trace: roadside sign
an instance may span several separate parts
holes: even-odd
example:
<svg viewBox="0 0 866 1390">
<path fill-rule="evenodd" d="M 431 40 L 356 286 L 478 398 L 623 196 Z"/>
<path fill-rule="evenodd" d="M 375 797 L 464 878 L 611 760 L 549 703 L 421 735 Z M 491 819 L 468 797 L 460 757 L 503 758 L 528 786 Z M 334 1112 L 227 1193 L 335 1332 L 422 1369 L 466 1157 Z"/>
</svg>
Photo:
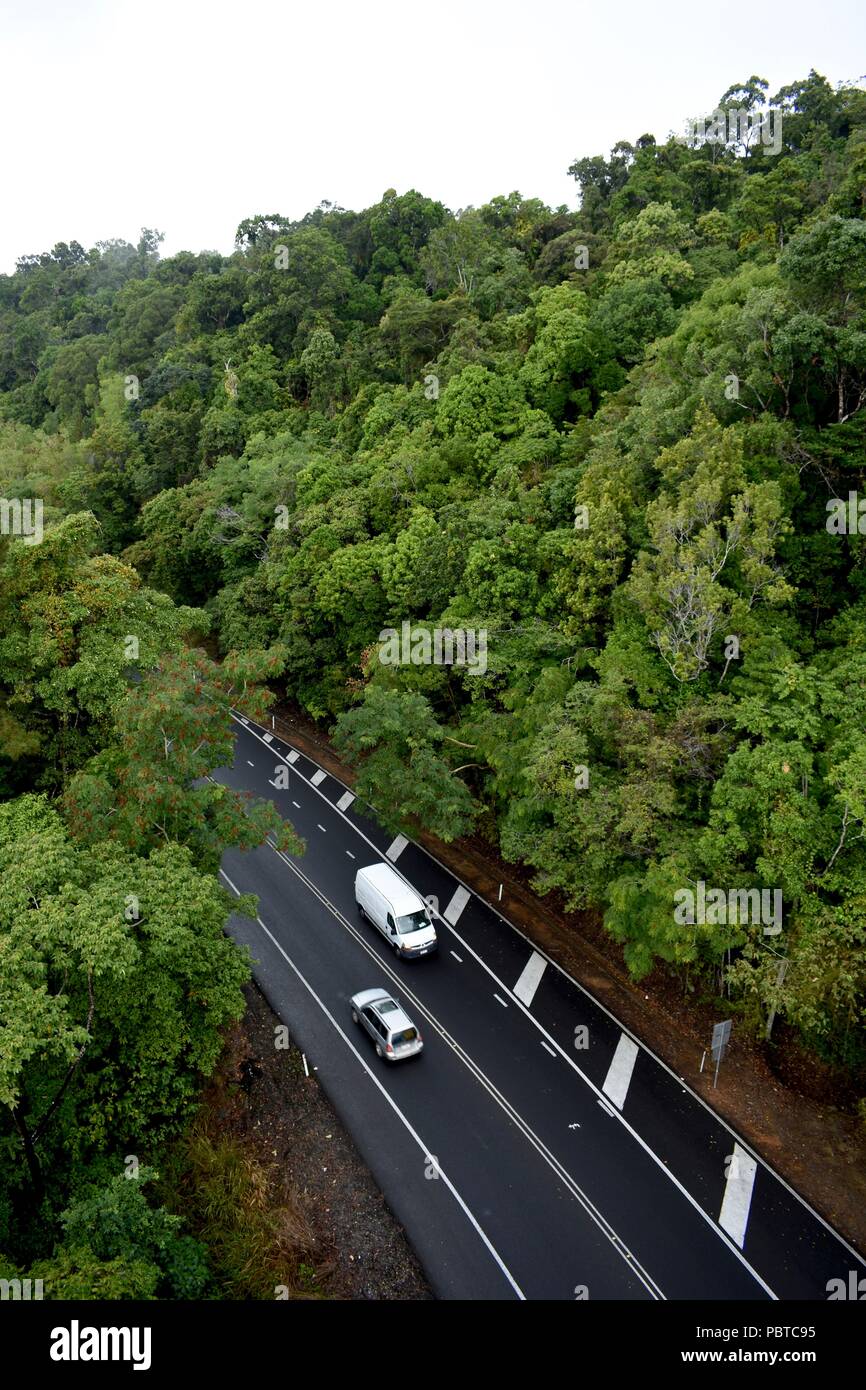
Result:
<svg viewBox="0 0 866 1390">
<path fill-rule="evenodd" d="M 714 1025 L 712 1038 L 711 1049 L 716 1065 L 714 1079 L 714 1088 L 716 1087 L 720 1063 L 724 1054 L 730 1035 L 733 1021 L 728 1020 Z"/>
</svg>

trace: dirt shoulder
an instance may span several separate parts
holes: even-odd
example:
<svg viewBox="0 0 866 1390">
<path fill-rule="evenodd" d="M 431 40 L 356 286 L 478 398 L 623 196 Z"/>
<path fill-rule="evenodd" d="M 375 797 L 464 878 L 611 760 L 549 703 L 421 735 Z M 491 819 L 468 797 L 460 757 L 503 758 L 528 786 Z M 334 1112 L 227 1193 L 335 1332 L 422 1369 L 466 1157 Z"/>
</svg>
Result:
<svg viewBox="0 0 866 1390">
<path fill-rule="evenodd" d="M 267 1181 L 269 1206 L 289 1212 L 305 1254 L 305 1294 L 334 1299 L 390 1301 L 429 1300 L 434 1296 L 406 1236 L 313 1073 L 306 1075 L 302 1054 L 293 1044 L 281 1049 L 274 1045 L 279 1020 L 254 982 L 244 988 L 248 1008 L 242 1020 L 228 1030 L 218 1072 L 205 1094 L 202 1121 L 208 1129 L 241 1143 Z"/>
<path fill-rule="evenodd" d="M 718 1113 L 829 1222 L 860 1250 L 866 1252 L 866 1134 L 853 1109 L 857 1096 L 845 1079 L 800 1049 L 784 1025 L 777 1025 L 771 1046 L 747 1036 L 736 1020 L 715 1091 L 710 1070 L 700 1073 L 701 1056 L 708 1047 L 713 1025 L 722 1017 L 712 1000 L 686 994 L 672 973 L 659 968 L 637 986 L 629 977 L 616 944 L 607 936 L 596 914 L 568 912 L 555 894 L 540 899 L 529 887 L 530 874 L 520 866 L 504 864 L 491 846 L 474 836 L 445 845 L 426 832 L 415 830 L 415 838 L 593 994 Z M 323 732 L 293 709 L 276 706 L 275 730 L 351 787 L 355 774 L 339 760 Z"/>
</svg>

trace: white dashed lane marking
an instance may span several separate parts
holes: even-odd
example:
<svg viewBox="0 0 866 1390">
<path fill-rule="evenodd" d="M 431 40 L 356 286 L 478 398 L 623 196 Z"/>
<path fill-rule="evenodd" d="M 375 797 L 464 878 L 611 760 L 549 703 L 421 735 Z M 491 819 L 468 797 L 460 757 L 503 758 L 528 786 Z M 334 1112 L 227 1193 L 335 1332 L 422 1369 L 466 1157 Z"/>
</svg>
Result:
<svg viewBox="0 0 866 1390">
<path fill-rule="evenodd" d="M 624 1033 L 621 1034 L 602 1089 L 618 1109 L 622 1110 L 628 1090 L 638 1051 L 637 1044 Z"/>
<path fill-rule="evenodd" d="M 514 994 L 526 1007 L 530 1006 L 547 965 L 546 959 L 537 952 L 533 952 L 522 972 L 514 988 Z"/>
<path fill-rule="evenodd" d="M 393 862 L 396 861 L 409 842 L 403 834 L 398 834 L 386 852 L 386 857 Z"/>
<path fill-rule="evenodd" d="M 263 736 L 265 741 L 270 743 L 273 739 L 273 734 L 267 733 Z"/>
<path fill-rule="evenodd" d="M 292 750 L 287 756 L 286 761 L 291 764 L 295 763 L 300 755 L 297 750 Z"/>
<path fill-rule="evenodd" d="M 469 891 L 462 886 L 458 886 L 443 914 L 445 920 L 452 925 L 456 924 L 470 897 Z"/>
<path fill-rule="evenodd" d="M 498 994 L 494 992 L 494 997 L 504 1008 L 508 1008 L 507 1002 L 501 998 Z"/>
<path fill-rule="evenodd" d="M 327 775 L 325 771 L 318 769 L 313 775 L 310 780 L 312 786 L 317 786 L 324 780 Z"/>
<path fill-rule="evenodd" d="M 742 1250 L 748 1222 L 757 1164 L 756 1160 L 735 1141 L 732 1154 L 727 1160 L 728 1169 L 725 1190 L 718 1222 Z"/>
<path fill-rule="evenodd" d="M 341 811 L 346 811 L 355 799 L 354 794 L 350 791 L 345 791 L 337 803 L 337 808 Z"/>
</svg>

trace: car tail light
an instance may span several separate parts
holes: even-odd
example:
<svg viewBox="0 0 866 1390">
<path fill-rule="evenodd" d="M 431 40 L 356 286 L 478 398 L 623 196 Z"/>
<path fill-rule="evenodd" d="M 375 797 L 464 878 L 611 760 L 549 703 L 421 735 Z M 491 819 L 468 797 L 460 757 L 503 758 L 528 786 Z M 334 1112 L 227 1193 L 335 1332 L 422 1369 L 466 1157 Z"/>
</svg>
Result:
<svg viewBox="0 0 866 1390">
<path fill-rule="evenodd" d="M 394 1050 L 392 1044 L 389 1042 L 386 1046 L 386 1052 L 392 1055 Z"/>
</svg>

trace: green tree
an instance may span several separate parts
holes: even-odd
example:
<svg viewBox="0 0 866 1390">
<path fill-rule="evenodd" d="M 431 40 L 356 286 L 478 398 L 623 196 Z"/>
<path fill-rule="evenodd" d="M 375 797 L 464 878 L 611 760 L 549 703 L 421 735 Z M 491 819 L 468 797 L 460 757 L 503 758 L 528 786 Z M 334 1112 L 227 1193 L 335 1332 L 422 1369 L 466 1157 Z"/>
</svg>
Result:
<svg viewBox="0 0 866 1390">
<path fill-rule="evenodd" d="M 51 785 L 78 766 L 105 741 L 125 694 L 125 669 L 135 660 L 152 665 L 163 650 L 180 648 L 183 637 L 199 619 L 188 609 L 178 609 L 163 595 L 142 587 L 135 571 L 111 556 L 94 554 L 99 528 L 94 516 L 79 513 L 47 529 L 40 545 L 12 541 L 0 565 L 0 611 L 3 615 L 0 643 L 0 688 L 2 703 L 19 728 L 39 737 L 39 780 Z M 130 638 L 137 644 L 137 656 L 131 657 Z"/>
<path fill-rule="evenodd" d="M 369 689 L 362 704 L 340 716 L 333 733 L 336 748 L 358 766 L 356 793 L 375 807 L 382 824 L 396 832 L 417 822 L 447 842 L 467 832 L 477 811 L 470 794 L 442 754 L 443 741 L 460 747 L 437 723 L 427 700 L 418 694 L 385 691 L 374 686 Z"/>
<path fill-rule="evenodd" d="M 198 861 L 214 872 L 226 844 L 252 849 L 272 834 L 278 847 L 299 854 L 303 846 L 271 802 L 256 801 L 210 779 L 210 771 L 233 761 L 231 709 L 234 703 L 254 717 L 262 717 L 270 698 L 256 684 L 281 668 L 279 652 L 232 654 L 218 667 L 201 650 L 163 656 L 155 670 L 143 672 L 116 711 L 116 737 L 67 783 L 63 802 L 72 832 L 82 844 L 96 845 L 110 838 L 141 854 L 164 843 L 189 845 Z"/>
<path fill-rule="evenodd" d="M 0 1059 L 0 1103 L 4 1107 L 6 1151 L 14 1134 L 29 1177 L 33 1201 L 41 1202 L 46 1166 L 57 1178 L 51 1196 L 63 1191 L 70 1162 L 90 1152 L 109 1152 L 119 1143 L 150 1143 L 173 1129 L 220 1055 L 222 1025 L 242 1012 L 241 984 L 249 977 L 245 959 L 223 931 L 230 910 L 251 911 L 248 899 L 235 903 L 212 876 L 197 870 L 186 847 L 167 843 L 144 859 L 107 840 L 89 849 L 72 844 L 56 811 L 41 798 L 25 797 L 0 808 L 0 865 L 4 886 L 0 923 L 2 1015 L 6 1024 Z"/>
<path fill-rule="evenodd" d="M 705 413 L 698 421 L 693 435 L 663 454 L 660 461 L 678 484 L 676 493 L 662 492 L 646 509 L 653 552 L 641 553 L 632 572 L 629 586 L 665 662 L 679 681 L 693 681 L 707 670 L 723 636 L 752 630 L 755 606 L 785 604 L 794 593 L 784 578 L 775 553 L 788 525 L 778 482 L 746 483 L 743 471 L 741 437 L 733 431 L 724 431 Z"/>
</svg>

